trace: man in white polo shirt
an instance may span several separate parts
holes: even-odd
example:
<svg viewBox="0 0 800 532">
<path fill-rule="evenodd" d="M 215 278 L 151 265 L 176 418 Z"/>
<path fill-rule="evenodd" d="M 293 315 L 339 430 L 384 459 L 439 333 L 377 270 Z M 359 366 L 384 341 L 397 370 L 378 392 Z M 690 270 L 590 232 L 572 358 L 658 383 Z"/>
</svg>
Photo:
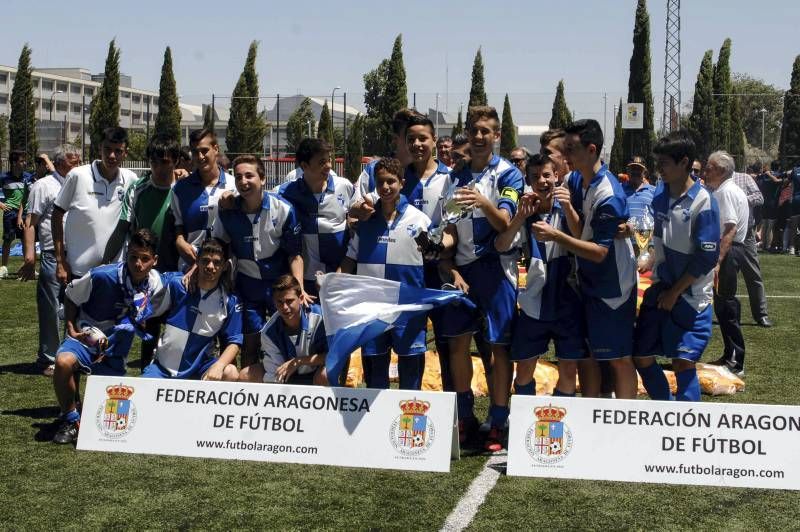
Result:
<svg viewBox="0 0 800 532">
<path fill-rule="evenodd" d="M 131 171 L 120 167 L 127 154 L 128 135 L 124 128 L 113 127 L 105 129 L 101 147 L 101 159 L 74 169 L 68 174 L 54 207 L 52 218 L 53 242 L 57 264 L 55 277 L 64 285 L 74 278 L 81 277 L 92 268 L 101 264 L 105 247 L 119 219 L 125 193 L 128 186 L 136 180 L 136 175 Z M 121 249 L 119 255 L 111 261 L 116 262 L 122 259 Z M 67 212 L 66 224 L 62 225 Z"/>
<path fill-rule="evenodd" d="M 744 244 L 748 229 L 749 215 L 748 201 L 744 192 L 732 178 L 735 167 L 733 158 L 726 151 L 716 151 L 709 156 L 705 169 L 705 183 L 712 190 L 719 207 L 720 231 L 720 245 L 719 260 L 716 271 L 717 276 L 714 297 L 714 308 L 723 338 L 724 350 L 722 357 L 713 363 L 720 365 L 725 365 L 739 376 L 744 374 L 745 347 L 740 320 L 741 305 L 736 297 L 738 271 L 746 258 Z"/>
</svg>

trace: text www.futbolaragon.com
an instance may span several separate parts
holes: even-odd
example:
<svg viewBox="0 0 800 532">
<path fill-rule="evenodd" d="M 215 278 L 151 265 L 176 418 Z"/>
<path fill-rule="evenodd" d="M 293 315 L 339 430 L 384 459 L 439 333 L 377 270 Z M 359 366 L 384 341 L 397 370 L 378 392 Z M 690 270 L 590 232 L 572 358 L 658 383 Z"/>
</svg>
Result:
<svg viewBox="0 0 800 532">
<path fill-rule="evenodd" d="M 647 473 L 660 473 L 709 476 L 720 476 L 736 478 L 771 478 L 780 479 L 784 478 L 785 474 L 783 470 L 775 470 L 736 468 L 731 468 L 712 466 L 692 465 L 681 464 L 677 465 L 644 465 L 644 468 Z"/>
<path fill-rule="evenodd" d="M 233 440 L 226 440 L 222 441 L 216 440 L 196 440 L 196 446 L 199 448 L 222 449 L 255 451 L 274 454 L 297 454 L 316 455 L 319 448 L 311 446 L 303 446 L 281 445 L 269 443 L 263 443 L 255 441 Z"/>
</svg>

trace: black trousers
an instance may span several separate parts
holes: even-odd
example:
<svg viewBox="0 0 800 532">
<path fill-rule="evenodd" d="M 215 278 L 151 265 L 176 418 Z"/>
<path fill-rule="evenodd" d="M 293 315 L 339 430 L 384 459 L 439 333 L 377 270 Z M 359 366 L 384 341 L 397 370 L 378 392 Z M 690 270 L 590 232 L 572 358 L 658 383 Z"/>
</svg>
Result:
<svg viewBox="0 0 800 532">
<path fill-rule="evenodd" d="M 717 285 L 714 295 L 714 309 L 722 334 L 724 345 L 723 357 L 731 369 L 738 370 L 744 369 L 745 345 L 741 327 L 741 305 L 736 297 L 738 273 L 746 259 L 746 250 L 744 244 L 734 243 L 720 266 Z"/>
</svg>

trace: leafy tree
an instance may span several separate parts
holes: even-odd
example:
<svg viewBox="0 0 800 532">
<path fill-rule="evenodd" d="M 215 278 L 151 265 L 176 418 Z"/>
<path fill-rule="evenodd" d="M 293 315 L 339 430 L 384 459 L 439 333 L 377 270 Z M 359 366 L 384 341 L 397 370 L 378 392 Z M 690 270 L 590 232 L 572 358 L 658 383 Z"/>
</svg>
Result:
<svg viewBox="0 0 800 532">
<path fill-rule="evenodd" d="M 102 84 L 92 101 L 88 128 L 91 142 L 90 149 L 90 158 L 95 159 L 100 157 L 100 146 L 103 136 L 103 131 L 108 128 L 118 126 L 120 110 L 119 97 L 119 73 L 120 51 L 115 45 L 115 41 L 113 38 L 109 45 Z"/>
<path fill-rule="evenodd" d="M 718 60 L 714 68 L 713 87 L 714 96 L 713 100 L 714 118 L 714 125 L 711 150 L 729 150 L 731 138 L 731 81 L 730 66 L 731 40 L 726 38 L 720 50 Z"/>
<path fill-rule="evenodd" d="M 382 102 L 386 87 L 386 82 L 389 66 L 389 60 L 385 59 L 375 68 L 363 76 L 365 91 L 364 100 L 366 108 L 366 113 L 363 124 L 364 134 L 364 150 L 371 154 L 381 154 L 388 153 L 389 147 L 383 145 L 383 139 L 388 135 L 384 130 L 386 126 L 382 118 Z"/>
<path fill-rule="evenodd" d="M 513 120 L 508 93 L 505 96 L 502 114 L 501 137 L 500 154 L 504 157 L 510 157 L 511 152 L 517 145 L 517 132 Z"/>
<path fill-rule="evenodd" d="M 745 138 L 739 98 L 735 90 L 736 89 L 732 89 L 731 106 L 730 112 L 731 120 L 730 139 L 729 152 L 734 156 L 737 168 L 744 170 L 746 165 L 745 148 Z"/>
<path fill-rule="evenodd" d="M 484 69 L 481 48 L 479 47 L 475 56 L 473 64 L 471 82 L 471 86 L 468 107 L 489 105 L 485 90 Z"/>
<path fill-rule="evenodd" d="M 391 56 L 387 68 L 387 74 L 382 105 L 382 117 L 384 121 L 385 127 L 384 131 L 386 135 L 383 140 L 388 148 L 387 153 L 391 150 L 392 133 L 391 128 L 391 124 L 394 114 L 398 111 L 408 106 L 406 75 L 403 59 L 402 46 L 402 35 L 398 35 L 395 39 Z"/>
<path fill-rule="evenodd" d="M 315 122 L 310 98 L 306 97 L 290 116 L 286 123 L 287 150 L 291 153 L 296 153 L 298 147 L 302 139 L 309 136 L 309 124 L 311 124 L 312 136 Z"/>
<path fill-rule="evenodd" d="M 155 122 L 153 134 L 161 137 L 168 138 L 180 143 L 181 139 L 181 114 L 173 68 L 171 49 L 168 46 L 165 51 L 160 80 L 158 112 Z"/>
<path fill-rule="evenodd" d="M 464 125 L 463 120 L 462 109 L 459 109 L 457 116 L 457 120 L 455 125 L 452 130 L 451 135 L 454 137 L 459 134 L 464 132 Z"/>
<path fill-rule="evenodd" d="M 203 128 L 213 131 L 215 126 L 214 112 L 211 105 L 207 105 L 205 109 L 203 121 Z"/>
<path fill-rule="evenodd" d="M 347 144 L 347 155 L 345 161 L 345 176 L 353 182 L 357 179 L 361 172 L 361 162 L 363 155 L 363 133 L 364 117 L 358 114 L 352 122 L 348 133 Z"/>
<path fill-rule="evenodd" d="M 753 146 L 761 147 L 762 129 L 762 109 L 767 110 L 764 114 L 764 146 L 767 151 L 773 148 L 777 147 L 780 137 L 783 107 L 783 91 L 774 86 L 747 74 L 739 73 L 734 73 L 732 77 L 732 88 L 737 95 L 745 135 L 748 143 Z"/>
<path fill-rule="evenodd" d="M 321 111 L 317 131 L 317 137 L 324 140 L 330 144 L 334 143 L 333 123 L 327 100 L 326 99 Z"/>
<path fill-rule="evenodd" d="M 557 89 L 552 108 L 551 118 L 549 124 L 550 129 L 564 128 L 574 120 L 568 106 L 565 97 L 565 90 L 563 80 L 560 80 L 558 84 Z"/>
<path fill-rule="evenodd" d="M 697 146 L 700 158 L 705 160 L 712 151 L 711 142 L 714 134 L 713 81 L 713 50 L 707 50 L 704 55 L 700 67 L 695 85 L 692 112 L 688 121 L 688 128 Z"/>
<path fill-rule="evenodd" d="M 800 165 L 800 54 L 794 60 L 789 91 L 785 92 L 784 101 L 782 128 L 779 151 L 779 157 L 784 168 L 794 167 Z"/>
<path fill-rule="evenodd" d="M 20 54 L 15 81 L 12 89 L 10 103 L 11 112 L 8 124 L 8 130 L 11 149 L 19 149 L 27 152 L 28 160 L 32 162 L 38 151 L 38 143 L 36 131 L 35 108 L 33 96 L 31 57 L 32 50 L 26 42 Z"/>
<path fill-rule="evenodd" d="M 234 156 L 241 154 L 254 154 L 262 152 L 264 139 L 267 127 L 263 114 L 258 112 L 259 83 L 255 65 L 257 53 L 258 43 L 254 40 L 250 45 L 243 71 L 233 91 L 226 140 L 227 149 L 228 153 Z"/>
<path fill-rule="evenodd" d="M 128 153 L 127 158 L 132 161 L 147 161 L 146 151 L 148 140 L 146 134 L 140 130 L 129 130 L 128 149 Z"/>
<path fill-rule="evenodd" d="M 609 163 L 611 171 L 616 174 L 622 172 L 625 166 L 624 150 L 623 149 L 624 135 L 622 127 L 622 111 L 623 103 L 621 99 L 620 100 L 615 120 L 614 135 L 614 140 L 610 154 L 610 159 Z"/>
<path fill-rule="evenodd" d="M 652 149 L 655 142 L 653 100 L 651 86 L 650 30 L 649 17 L 645 0 L 638 0 L 633 38 L 633 50 L 629 66 L 628 103 L 644 103 L 643 129 L 623 129 L 623 158 L 627 160 L 636 155 L 644 157 L 649 168 L 653 167 Z"/>
<path fill-rule="evenodd" d="M 8 149 L 9 135 L 8 124 L 9 126 L 9 117 L 5 114 L 0 114 L 0 161 L 4 158 L 6 153 Z"/>
</svg>

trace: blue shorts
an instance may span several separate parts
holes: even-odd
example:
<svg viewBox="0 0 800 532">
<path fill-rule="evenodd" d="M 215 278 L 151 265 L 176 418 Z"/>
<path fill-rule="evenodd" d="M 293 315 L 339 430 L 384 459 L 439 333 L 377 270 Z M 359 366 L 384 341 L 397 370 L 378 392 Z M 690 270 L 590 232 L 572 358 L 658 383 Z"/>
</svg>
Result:
<svg viewBox="0 0 800 532">
<path fill-rule="evenodd" d="M 508 345 L 512 343 L 512 330 L 517 312 L 516 300 L 517 296 L 516 288 L 506 275 L 497 255 L 489 255 L 457 268 L 469 287 L 468 297 L 477 305 L 477 310 L 470 310 L 464 306 L 450 305 L 443 313 L 442 337 L 456 337 L 477 331 L 483 318 L 486 329 L 486 341 L 491 344 Z"/>
<path fill-rule="evenodd" d="M 260 332 L 268 319 L 276 310 L 272 296 L 272 285 L 275 280 L 256 280 L 243 275 L 237 275 L 236 286 L 236 292 L 239 297 L 242 304 L 243 328 L 243 334 L 252 334 Z"/>
<path fill-rule="evenodd" d="M 23 233 L 18 229 L 16 221 L 18 212 L 16 208 L 3 213 L 3 241 L 8 243 L 16 239 L 23 239 Z"/>
<path fill-rule="evenodd" d="M 583 319 L 579 312 L 556 321 L 542 321 L 530 317 L 521 311 L 515 326 L 510 354 L 511 361 L 520 361 L 535 358 L 546 353 L 551 339 L 554 343 L 557 358 L 565 360 L 581 360 L 589 357 L 586 340 L 586 331 Z"/>
<path fill-rule="evenodd" d="M 633 332 L 636 315 L 637 290 L 634 285 L 629 299 L 616 309 L 612 308 L 600 299 L 588 296 L 584 297 L 584 307 L 589 347 L 594 358 L 602 361 L 624 358 L 632 355 L 633 349 Z"/>
<path fill-rule="evenodd" d="M 390 348 L 399 355 L 423 354 L 426 350 L 426 337 L 427 315 L 413 317 L 406 322 L 396 326 L 370 341 L 365 343 L 362 347 L 362 355 L 367 356 L 381 355 L 388 353 Z"/>
<path fill-rule="evenodd" d="M 639 311 L 635 335 L 635 356 L 662 356 L 682 359 L 694 362 L 699 361 L 710 340 L 712 333 L 712 305 L 707 306 L 699 312 L 689 305 L 683 297 L 679 297 L 671 312 L 657 308 L 657 297 L 667 287 L 659 283 L 648 288 L 644 295 L 643 301 Z"/>
<path fill-rule="evenodd" d="M 219 358 L 209 358 L 209 359 L 201 363 L 195 372 L 180 376 L 174 376 L 155 360 L 143 370 L 141 376 L 145 378 L 177 379 L 186 380 L 200 380 L 210 368 L 213 364 L 217 362 Z"/>
<path fill-rule="evenodd" d="M 63 341 L 56 354 L 56 359 L 64 353 L 71 353 L 75 355 L 79 363 L 81 372 L 92 375 L 119 376 L 124 376 L 126 373 L 126 362 L 127 356 L 133 336 L 128 343 L 123 356 L 108 356 L 114 354 L 114 351 L 120 352 L 124 347 L 118 344 L 110 344 L 106 352 L 107 354 L 103 359 L 98 362 L 94 361 L 97 357 L 97 350 L 86 346 L 79 341 L 69 336 Z M 125 343 L 125 338 L 121 343 Z"/>
</svg>

